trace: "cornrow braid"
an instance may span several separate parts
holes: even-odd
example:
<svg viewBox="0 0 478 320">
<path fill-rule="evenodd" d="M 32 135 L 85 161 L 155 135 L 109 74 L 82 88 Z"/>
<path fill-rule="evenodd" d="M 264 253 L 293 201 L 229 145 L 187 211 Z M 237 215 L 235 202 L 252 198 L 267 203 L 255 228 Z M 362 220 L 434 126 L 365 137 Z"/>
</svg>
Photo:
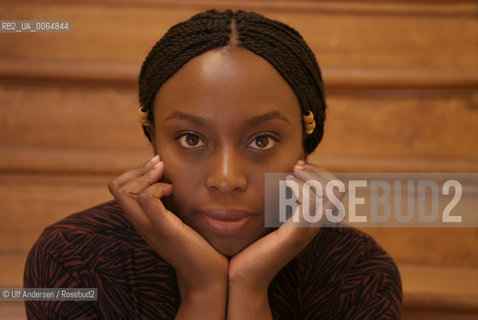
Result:
<svg viewBox="0 0 478 320">
<path fill-rule="evenodd" d="M 295 30 L 283 23 L 266 18 L 258 13 L 227 10 L 223 12 L 215 10 L 208 10 L 170 28 L 166 34 L 153 47 L 143 63 L 139 77 L 139 99 L 143 111 L 148 111 L 149 122 L 153 124 L 153 101 L 158 90 L 169 78 L 191 59 L 209 50 L 221 47 L 230 46 L 242 47 L 247 49 L 268 61 L 281 75 L 285 79 L 297 96 L 303 113 L 312 112 L 316 125 L 311 135 L 305 135 L 304 150 L 310 154 L 320 142 L 323 136 L 326 106 L 321 72 L 313 53 L 299 33 Z M 149 134 L 143 125 L 145 134 L 151 142 Z"/>
</svg>

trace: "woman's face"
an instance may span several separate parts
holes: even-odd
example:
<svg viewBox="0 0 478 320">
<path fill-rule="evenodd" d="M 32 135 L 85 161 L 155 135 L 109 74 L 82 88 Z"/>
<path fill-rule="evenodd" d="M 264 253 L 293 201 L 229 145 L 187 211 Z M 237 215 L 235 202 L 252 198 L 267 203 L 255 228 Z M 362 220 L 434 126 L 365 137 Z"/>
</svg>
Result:
<svg viewBox="0 0 478 320">
<path fill-rule="evenodd" d="M 173 196 L 163 199 L 167 208 L 209 241 L 218 251 L 227 256 L 234 255 L 256 240 L 269 232 L 264 226 L 264 181 L 266 172 L 292 172 L 294 164 L 303 157 L 302 138 L 302 116 L 297 97 L 283 78 L 267 61 L 247 50 L 222 48 L 210 51 L 192 59 L 164 84 L 158 92 L 154 104 L 153 146 L 164 162 L 165 174 L 163 180 L 173 184 Z"/>
</svg>

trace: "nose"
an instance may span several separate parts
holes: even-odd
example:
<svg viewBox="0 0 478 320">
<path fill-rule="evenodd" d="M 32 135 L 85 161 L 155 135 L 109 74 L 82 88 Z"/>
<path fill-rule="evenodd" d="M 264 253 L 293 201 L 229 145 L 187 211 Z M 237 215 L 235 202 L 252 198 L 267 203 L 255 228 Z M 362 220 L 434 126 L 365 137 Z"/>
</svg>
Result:
<svg viewBox="0 0 478 320">
<path fill-rule="evenodd" d="M 213 156 L 211 154 L 209 166 L 210 169 L 206 179 L 206 184 L 208 189 L 220 191 L 225 194 L 231 193 L 235 191 L 245 191 L 248 183 L 244 164 L 243 164 L 240 156 L 235 154 L 232 150 L 224 148 L 226 149 L 216 152 Z"/>
</svg>

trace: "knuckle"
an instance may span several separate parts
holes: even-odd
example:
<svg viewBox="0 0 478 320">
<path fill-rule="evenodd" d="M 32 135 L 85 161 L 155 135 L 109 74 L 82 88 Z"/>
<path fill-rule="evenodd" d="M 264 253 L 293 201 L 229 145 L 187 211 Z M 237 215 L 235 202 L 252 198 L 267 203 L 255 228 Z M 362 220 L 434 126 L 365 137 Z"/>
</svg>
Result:
<svg viewBox="0 0 478 320">
<path fill-rule="evenodd" d="M 117 182 L 116 178 L 112 180 L 108 183 L 108 188 L 111 193 L 114 194 L 114 193 L 117 188 Z"/>
<path fill-rule="evenodd" d="M 147 168 L 146 165 L 145 165 L 138 167 L 133 170 L 137 172 L 135 173 L 142 175 L 146 173 L 147 172 Z"/>
<path fill-rule="evenodd" d="M 137 201 L 140 205 L 144 205 L 150 202 L 153 197 L 152 196 L 150 192 L 146 189 L 138 194 L 136 199 Z"/>
<path fill-rule="evenodd" d="M 116 192 L 116 195 L 120 198 L 126 198 L 124 197 L 132 198 L 134 196 L 127 188 L 123 186 L 124 187 L 119 187 Z"/>
<path fill-rule="evenodd" d="M 144 175 L 140 177 L 139 176 L 138 180 L 140 183 L 149 185 L 153 183 L 152 179 L 147 175 Z"/>
<path fill-rule="evenodd" d="M 111 181 L 110 183 L 109 181 L 108 185 L 108 189 L 110 193 L 114 195 L 114 186 Z"/>
<path fill-rule="evenodd" d="M 138 179 L 141 183 L 149 186 L 150 185 L 154 184 L 156 181 L 154 179 L 151 174 L 150 174 L 147 173 L 138 178 Z"/>
</svg>

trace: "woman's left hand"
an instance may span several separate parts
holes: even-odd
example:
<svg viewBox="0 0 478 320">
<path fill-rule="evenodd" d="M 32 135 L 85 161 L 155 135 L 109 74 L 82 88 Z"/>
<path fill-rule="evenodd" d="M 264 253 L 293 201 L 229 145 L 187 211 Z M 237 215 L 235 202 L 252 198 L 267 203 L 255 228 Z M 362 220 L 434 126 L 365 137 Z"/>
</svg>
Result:
<svg viewBox="0 0 478 320">
<path fill-rule="evenodd" d="M 299 195 L 300 204 L 294 214 L 281 227 L 256 241 L 231 259 L 229 267 L 229 310 L 235 306 L 239 309 L 248 306 L 251 311 L 250 317 L 258 315 L 253 311 L 255 304 L 259 308 L 264 307 L 269 308 L 267 297 L 268 286 L 276 274 L 305 248 L 317 234 L 324 219 L 317 223 L 310 223 L 305 220 L 301 210 L 304 202 L 309 200 L 309 207 L 314 209 L 315 201 L 311 201 L 313 197 L 322 198 L 322 216 L 325 216 L 325 209 L 332 209 L 336 207 L 325 197 L 312 191 L 307 195 Z M 321 183 L 323 187 L 323 193 L 325 193 L 325 187 L 330 180 L 338 179 L 328 172 L 314 165 L 305 163 L 300 161 L 294 168 L 294 177 L 290 176 L 287 178 L 298 184 L 300 190 L 307 180 L 315 180 Z M 335 195 L 340 200 L 345 195 L 345 191 Z"/>
</svg>

